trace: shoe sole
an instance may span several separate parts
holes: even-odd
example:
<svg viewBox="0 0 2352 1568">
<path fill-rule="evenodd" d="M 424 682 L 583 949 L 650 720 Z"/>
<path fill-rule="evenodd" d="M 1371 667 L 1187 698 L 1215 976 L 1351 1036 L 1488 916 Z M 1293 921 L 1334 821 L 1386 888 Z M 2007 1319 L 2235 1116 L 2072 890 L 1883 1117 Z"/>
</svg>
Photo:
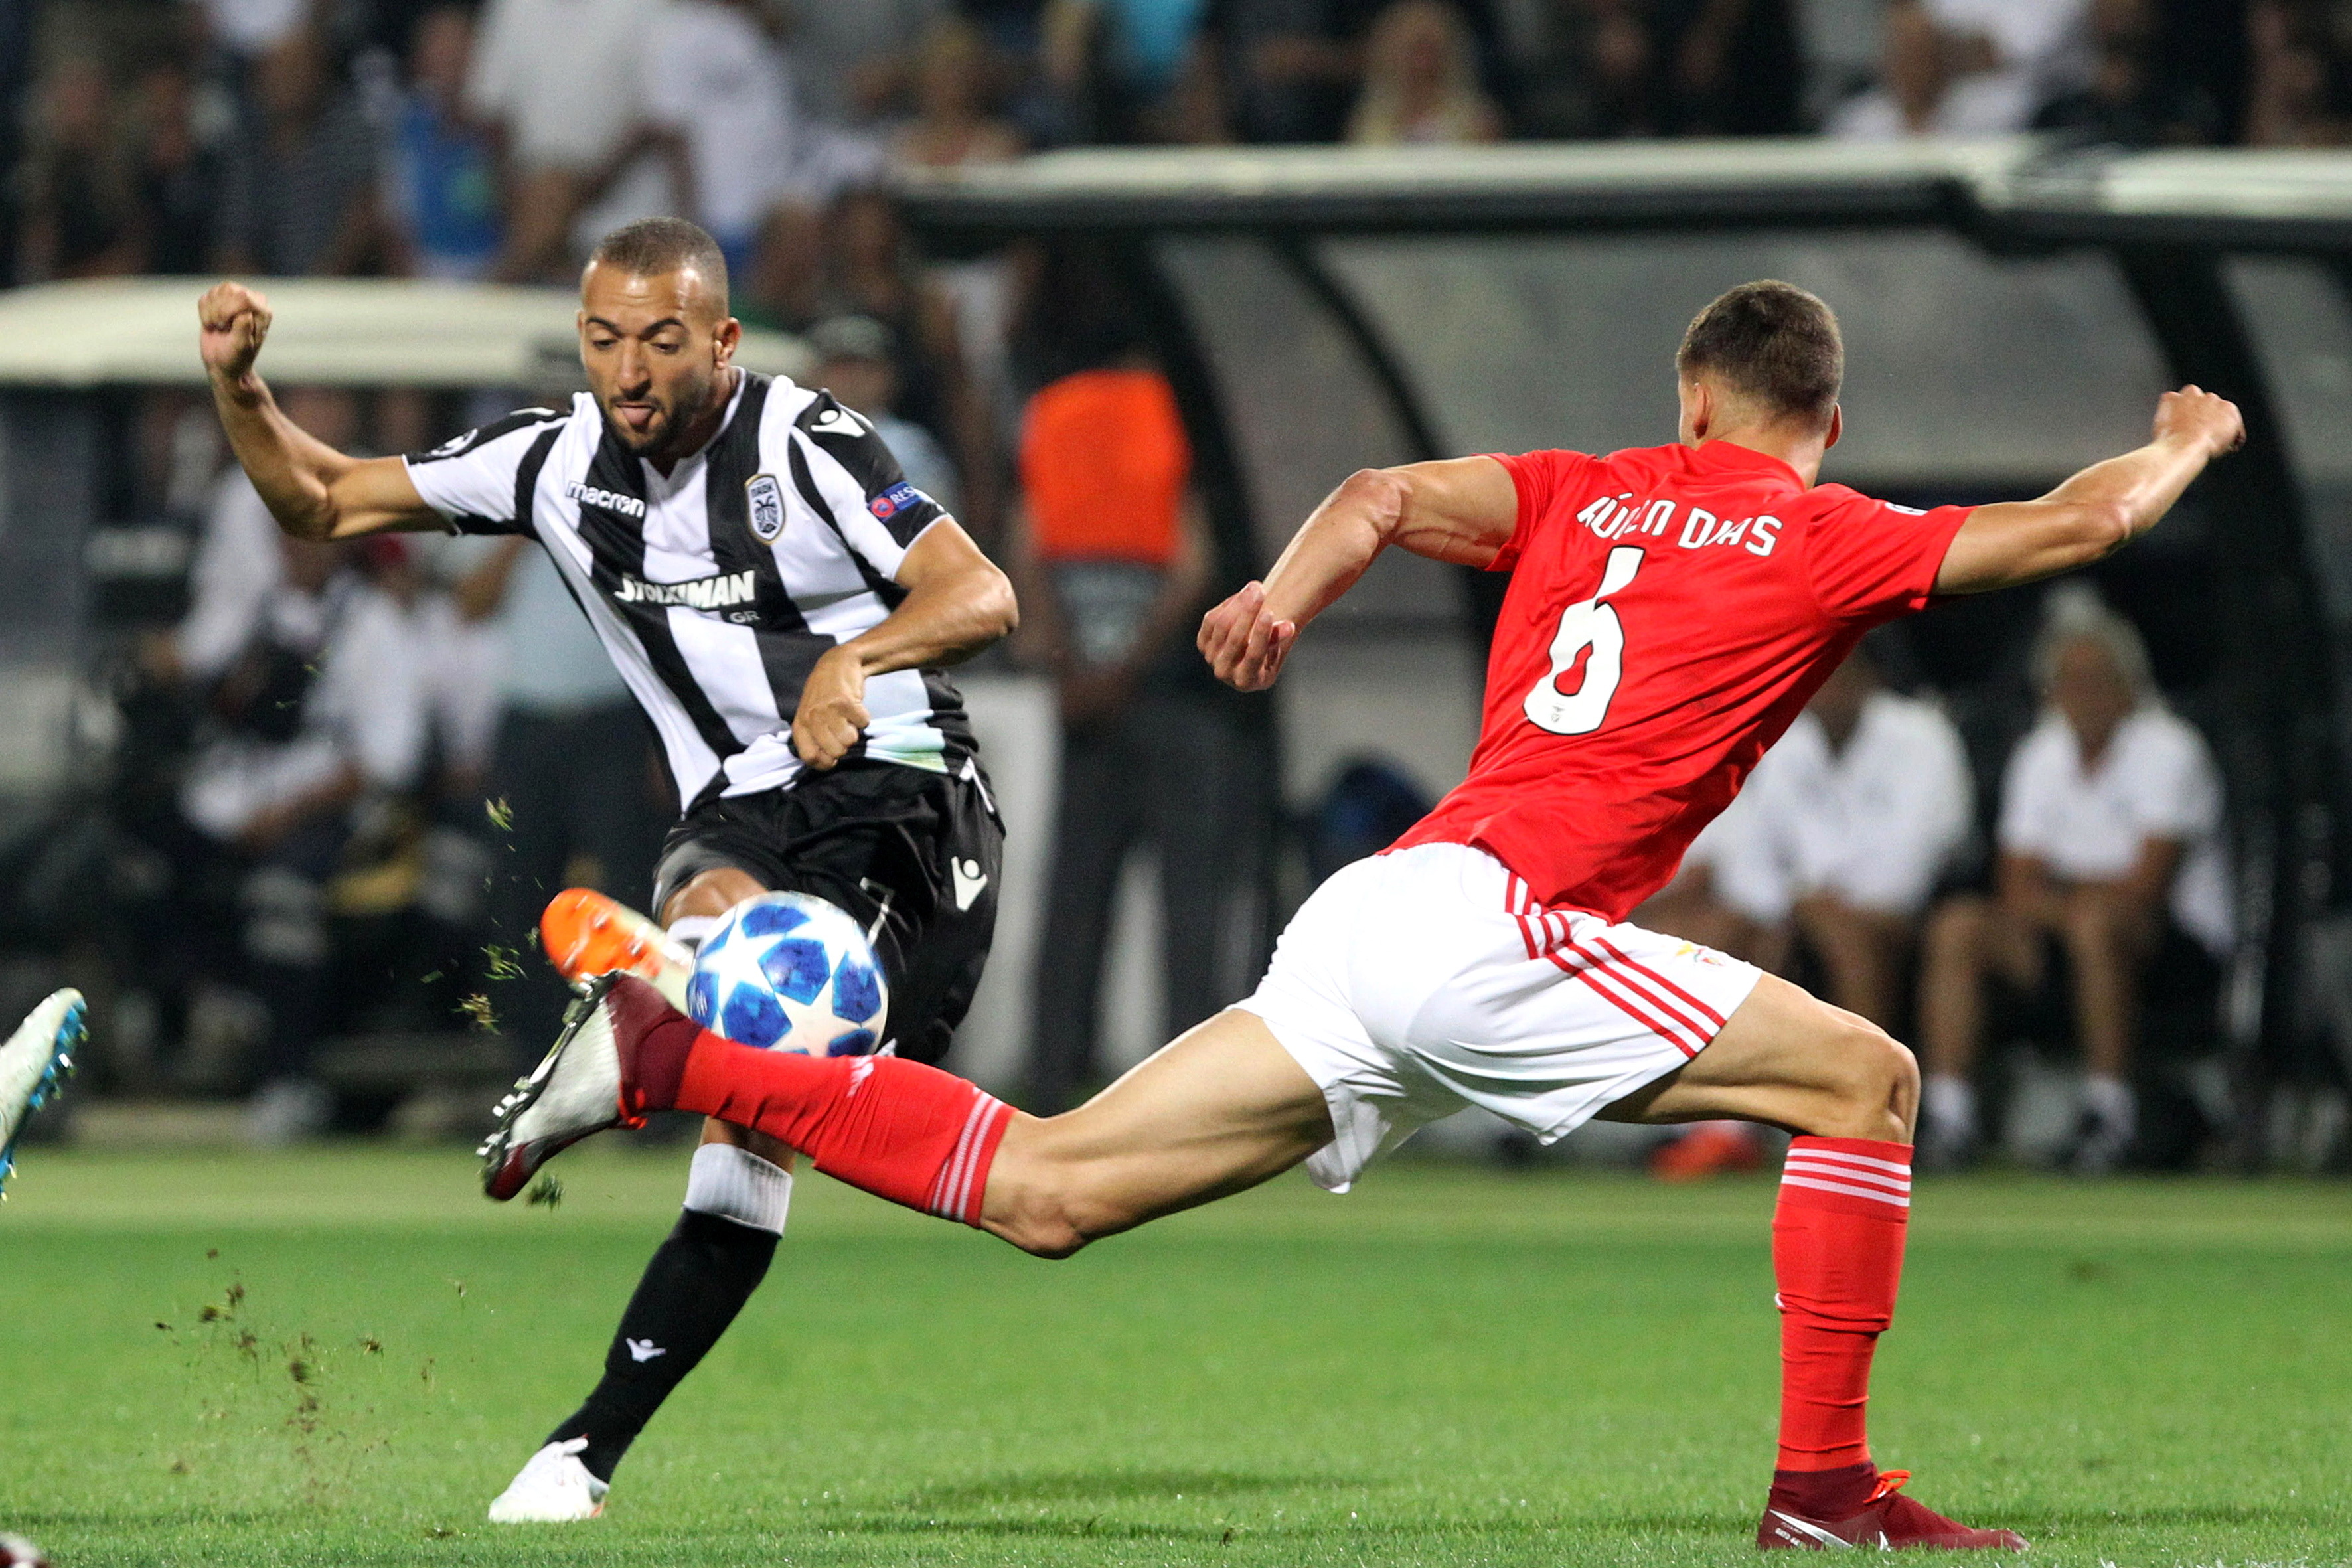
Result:
<svg viewBox="0 0 2352 1568">
<path fill-rule="evenodd" d="M 86 1000 L 77 992 L 71 992 L 71 997 L 52 1035 L 49 1058 L 28 1097 L 25 1113 L 5 1146 L 0 1146 L 0 1199 L 5 1199 L 5 1184 L 14 1171 L 14 1152 L 32 1114 L 45 1107 L 61 1092 L 63 1079 L 75 1070 L 71 1053 L 88 1041 Z"/>
<path fill-rule="evenodd" d="M 565 1012 L 564 1026 L 544 1058 L 495 1107 L 496 1128 L 477 1152 L 483 1161 L 482 1180 L 484 1194 L 494 1201 L 505 1202 L 520 1194 L 532 1176 L 558 1153 L 603 1129 L 592 1129 L 565 1138 L 526 1143 L 511 1142 L 512 1126 L 543 1096 L 560 1058 L 601 1005 L 616 976 L 611 973 L 592 977 Z"/>
<path fill-rule="evenodd" d="M 656 985 L 672 1004 L 683 1010 L 686 983 L 692 968 L 684 952 L 653 921 L 590 889 L 569 889 L 554 896 L 543 911 L 541 922 L 541 948 L 564 980 L 577 985 L 595 975 L 614 972 L 627 972 Z"/>
</svg>

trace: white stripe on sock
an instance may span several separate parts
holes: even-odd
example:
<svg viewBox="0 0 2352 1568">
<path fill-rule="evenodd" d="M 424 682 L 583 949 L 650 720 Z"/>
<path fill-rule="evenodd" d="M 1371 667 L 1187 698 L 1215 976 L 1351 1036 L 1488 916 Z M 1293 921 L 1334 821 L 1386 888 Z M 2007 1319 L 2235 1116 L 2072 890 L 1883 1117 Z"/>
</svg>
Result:
<svg viewBox="0 0 2352 1568">
<path fill-rule="evenodd" d="M 1908 1209 L 1910 1198 L 1839 1182 L 1824 1181 L 1803 1176 L 1784 1174 L 1782 1184 L 1800 1186 L 1874 1200 L 1893 1206 Z"/>
</svg>

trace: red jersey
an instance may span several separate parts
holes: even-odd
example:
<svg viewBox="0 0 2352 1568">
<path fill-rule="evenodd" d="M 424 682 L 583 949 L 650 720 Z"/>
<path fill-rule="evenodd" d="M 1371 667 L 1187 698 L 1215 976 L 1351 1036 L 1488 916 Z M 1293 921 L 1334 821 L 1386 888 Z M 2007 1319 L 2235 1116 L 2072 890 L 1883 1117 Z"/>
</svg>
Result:
<svg viewBox="0 0 2352 1568">
<path fill-rule="evenodd" d="M 1517 487 L 1517 525 L 1491 568 L 1514 571 L 1492 644 L 1481 732 L 1466 779 L 1397 844 L 1474 844 L 1503 861 L 1541 900 L 1618 921 L 1671 879 L 1689 842 L 1733 799 L 1747 774 L 1869 627 L 1926 605 L 1946 552 L 1970 509 L 1947 506 L 1925 513 L 1871 500 L 1842 485 L 1806 487 L 1783 461 L 1724 441 L 1590 456 L 1559 450 L 1500 458 Z"/>
</svg>

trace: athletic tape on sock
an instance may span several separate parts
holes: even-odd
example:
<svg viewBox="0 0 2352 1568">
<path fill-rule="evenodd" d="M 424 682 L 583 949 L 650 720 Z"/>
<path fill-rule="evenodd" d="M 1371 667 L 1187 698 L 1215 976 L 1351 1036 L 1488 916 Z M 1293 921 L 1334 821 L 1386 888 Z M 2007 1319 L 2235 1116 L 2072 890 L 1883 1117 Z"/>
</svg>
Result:
<svg viewBox="0 0 2352 1568">
<path fill-rule="evenodd" d="M 790 1173 L 749 1151 L 725 1142 L 700 1145 L 692 1160 L 683 1207 L 780 1236 L 785 1227 L 793 1180 Z"/>
<path fill-rule="evenodd" d="M 676 920 L 667 929 L 667 934 L 692 952 L 698 952 L 699 947 L 724 917 L 704 916 L 691 916 Z"/>
</svg>

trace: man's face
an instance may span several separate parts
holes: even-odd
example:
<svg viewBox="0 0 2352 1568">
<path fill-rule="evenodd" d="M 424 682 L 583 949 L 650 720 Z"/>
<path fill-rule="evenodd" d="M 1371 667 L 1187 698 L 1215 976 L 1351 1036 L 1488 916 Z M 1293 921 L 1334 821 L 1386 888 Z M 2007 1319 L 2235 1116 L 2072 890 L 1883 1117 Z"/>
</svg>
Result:
<svg viewBox="0 0 2352 1568">
<path fill-rule="evenodd" d="M 675 444 L 730 386 L 725 375 L 740 336 L 740 322 L 722 315 L 699 273 L 690 267 L 648 278 L 593 263 L 583 277 L 579 326 L 582 362 L 592 392 L 614 437 L 635 456 L 657 459 L 675 454 Z"/>
<path fill-rule="evenodd" d="M 2052 669 L 2051 698 L 2085 748 L 2099 749 L 2135 708 L 2137 697 L 2130 679 L 2104 644 L 2090 637 L 2074 638 L 2059 649 Z"/>
</svg>

